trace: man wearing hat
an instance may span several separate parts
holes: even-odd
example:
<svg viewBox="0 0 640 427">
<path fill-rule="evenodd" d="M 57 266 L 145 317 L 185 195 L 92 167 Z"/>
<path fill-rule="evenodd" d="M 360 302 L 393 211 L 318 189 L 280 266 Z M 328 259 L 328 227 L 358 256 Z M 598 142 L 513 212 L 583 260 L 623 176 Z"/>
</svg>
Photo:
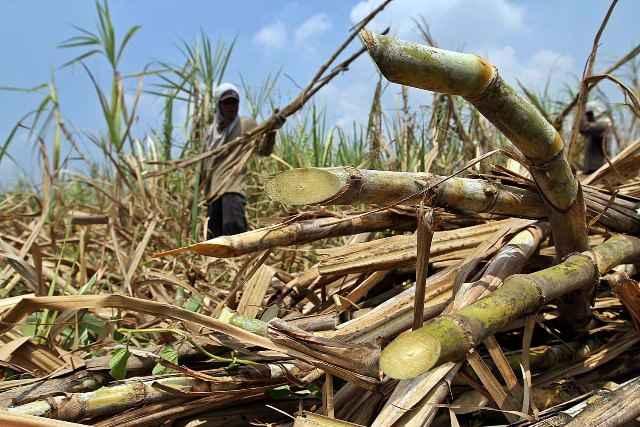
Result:
<svg viewBox="0 0 640 427">
<path fill-rule="evenodd" d="M 598 102 L 592 101 L 587 103 L 584 116 L 581 123 L 580 132 L 585 138 L 585 152 L 583 170 L 585 174 L 590 174 L 594 172 L 604 164 L 607 155 L 611 156 L 610 138 L 611 122 L 607 117 L 599 117 L 604 113 L 604 109 Z"/>
<path fill-rule="evenodd" d="M 246 196 L 244 188 L 244 177 L 247 173 L 245 168 L 233 178 L 222 195 L 217 196 L 216 187 L 219 183 L 221 171 L 213 170 L 212 159 L 204 162 L 204 189 L 207 200 L 208 222 L 207 239 L 225 235 L 233 235 L 247 231 L 247 223 L 245 215 Z M 215 149 L 254 129 L 258 125 L 253 118 L 239 116 L 240 95 L 237 87 L 229 83 L 225 83 L 218 86 L 214 92 L 214 97 L 217 101 L 216 116 L 207 134 L 207 150 Z M 257 153 L 262 156 L 268 156 L 272 153 L 275 142 L 275 131 L 266 134 L 257 147 Z"/>
</svg>

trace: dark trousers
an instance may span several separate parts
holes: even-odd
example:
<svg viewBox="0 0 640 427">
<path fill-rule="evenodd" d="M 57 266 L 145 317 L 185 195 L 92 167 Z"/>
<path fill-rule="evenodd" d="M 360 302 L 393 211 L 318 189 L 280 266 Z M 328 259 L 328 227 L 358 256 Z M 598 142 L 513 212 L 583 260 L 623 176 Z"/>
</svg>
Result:
<svg viewBox="0 0 640 427">
<path fill-rule="evenodd" d="M 220 236 L 227 235 L 235 235 L 247 231 L 247 224 L 245 216 L 245 209 L 246 201 L 244 196 L 238 193 L 226 193 L 208 204 L 208 229 L 207 238 L 210 239 Z"/>
</svg>

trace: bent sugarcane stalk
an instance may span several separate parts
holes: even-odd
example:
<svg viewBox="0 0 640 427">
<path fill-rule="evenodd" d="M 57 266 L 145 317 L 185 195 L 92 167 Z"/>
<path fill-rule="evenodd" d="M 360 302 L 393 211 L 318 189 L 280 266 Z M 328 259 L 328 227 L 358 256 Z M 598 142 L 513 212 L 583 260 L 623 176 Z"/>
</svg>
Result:
<svg viewBox="0 0 640 427">
<path fill-rule="evenodd" d="M 388 205 L 403 199 L 403 203 L 419 203 L 425 195 L 423 190 L 430 189 L 428 196 L 430 205 L 450 209 L 534 219 L 547 218 L 547 213 L 542 197 L 530 189 L 507 185 L 480 179 L 454 177 L 444 180 L 447 177 L 426 173 L 367 170 L 350 167 L 333 167 L 329 168 L 303 168 L 286 171 L 272 178 L 266 185 L 266 191 L 272 198 L 289 205 L 347 205 L 355 203 L 365 203 Z M 599 222 L 617 232 L 635 233 L 640 231 L 640 217 L 635 210 L 639 205 L 620 196 L 615 197 L 592 188 L 585 188 L 585 197 L 588 206 L 595 216 L 602 213 Z M 375 223 L 374 219 L 366 221 L 364 216 L 362 221 Z"/>
<path fill-rule="evenodd" d="M 415 218 L 387 211 L 364 216 L 356 216 L 352 218 L 343 218 L 339 220 L 335 217 L 311 219 L 285 225 L 262 228 L 231 236 L 222 236 L 196 244 L 155 254 L 156 257 L 179 254 L 189 252 L 209 256 L 223 258 L 234 257 L 275 247 L 307 243 L 326 238 L 344 236 L 389 229 L 408 229 L 415 225 Z"/>
<path fill-rule="evenodd" d="M 392 82 L 437 92 L 462 96 L 477 108 L 479 112 L 495 125 L 527 158 L 531 173 L 545 201 L 559 260 L 571 252 L 588 250 L 585 205 L 581 187 L 571 170 L 564 148 L 562 137 L 544 117 L 537 108 L 519 96 L 501 77 L 495 67 L 476 55 L 453 52 L 413 43 L 405 42 L 363 30 L 360 35 L 363 43 L 383 75 Z M 591 288 L 587 287 L 566 300 L 561 309 L 562 318 L 574 329 L 582 328 L 590 317 L 590 302 Z"/>
<path fill-rule="evenodd" d="M 413 378 L 444 362 L 462 360 L 467 352 L 485 339 L 524 315 L 534 312 L 546 303 L 574 291 L 592 286 L 600 276 L 606 273 L 616 265 L 637 261 L 640 257 L 640 239 L 618 234 L 593 250 L 569 256 L 563 263 L 535 273 L 510 276 L 498 290 L 486 297 L 453 313 L 438 317 L 418 330 L 401 335 L 383 350 L 380 362 L 383 372 L 394 378 L 401 379 Z"/>
</svg>

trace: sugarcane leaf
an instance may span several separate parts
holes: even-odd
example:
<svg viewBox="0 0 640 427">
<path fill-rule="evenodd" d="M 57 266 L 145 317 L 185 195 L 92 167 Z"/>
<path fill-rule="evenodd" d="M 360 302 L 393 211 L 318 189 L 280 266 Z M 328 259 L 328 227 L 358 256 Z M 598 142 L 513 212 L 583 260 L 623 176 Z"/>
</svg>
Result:
<svg viewBox="0 0 640 427">
<path fill-rule="evenodd" d="M 92 341 L 90 334 L 89 329 L 84 329 L 80 335 L 79 338 L 79 344 L 83 346 L 89 345 Z"/>
<path fill-rule="evenodd" d="M 272 304 L 266 308 L 260 317 L 260 320 L 267 322 L 277 317 L 279 312 L 279 306 L 276 304 Z"/>
<path fill-rule="evenodd" d="M 176 365 L 178 364 L 178 352 L 173 346 L 169 345 L 165 345 L 162 349 L 159 354 L 160 358 L 169 362 Z M 157 363 L 154 367 L 152 371 L 152 375 L 160 375 L 169 373 L 173 371 L 172 369 L 168 368 L 160 363 Z"/>
<path fill-rule="evenodd" d="M 126 46 L 136 32 L 141 29 L 141 26 L 137 25 L 130 28 L 125 35 L 120 45 L 117 55 L 116 62 L 118 62 L 119 61 Z"/>
<path fill-rule="evenodd" d="M 90 293 L 91 290 L 97 281 L 98 275 L 97 273 L 93 273 L 95 274 L 82 286 L 78 292 L 81 295 Z"/>
<path fill-rule="evenodd" d="M 184 308 L 192 312 L 198 312 L 202 306 L 203 298 L 197 295 L 191 295 L 184 304 Z"/>
<path fill-rule="evenodd" d="M 273 389 L 268 390 L 266 393 L 269 398 L 276 400 L 280 400 L 289 399 L 295 396 L 291 390 L 289 386 L 280 386 L 282 387 L 277 387 Z"/>
<path fill-rule="evenodd" d="M 88 312 L 83 315 L 79 325 L 82 330 L 91 332 L 97 337 L 104 337 L 108 331 L 109 324 L 103 319 L 92 314 Z"/>
<path fill-rule="evenodd" d="M 94 55 L 101 52 L 99 49 L 95 49 L 88 51 L 62 64 L 60 68 L 64 68 L 82 61 L 83 60 Z"/>
<path fill-rule="evenodd" d="M 127 368 L 127 362 L 130 355 L 128 348 L 119 348 L 112 352 L 112 356 L 109 362 L 110 374 L 113 378 L 121 380 L 126 378 Z"/>
</svg>

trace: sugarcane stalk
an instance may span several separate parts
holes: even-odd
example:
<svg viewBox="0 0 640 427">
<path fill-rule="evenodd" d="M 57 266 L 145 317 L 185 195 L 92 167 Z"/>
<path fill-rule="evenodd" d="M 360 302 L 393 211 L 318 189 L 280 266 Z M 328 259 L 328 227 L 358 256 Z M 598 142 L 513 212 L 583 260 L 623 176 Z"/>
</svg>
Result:
<svg viewBox="0 0 640 427">
<path fill-rule="evenodd" d="M 570 256 L 563 262 L 557 265 L 535 273 L 510 276 L 499 289 L 486 297 L 455 312 L 436 318 L 418 330 L 401 335 L 385 348 L 381 355 L 380 364 L 383 371 L 392 378 L 403 379 L 414 378 L 433 367 L 448 361 L 454 361 L 463 359 L 467 352 L 488 337 L 518 318 L 534 312 L 547 302 L 556 299 L 573 291 L 593 286 L 596 280 L 616 265 L 637 261 L 640 257 L 640 239 L 622 235 L 616 235 L 592 250 Z"/>
<path fill-rule="evenodd" d="M 6 409 L 13 414 L 25 414 L 65 420 L 77 420 L 112 414 L 137 406 L 158 402 L 168 401 L 176 398 L 176 394 L 195 392 L 219 393 L 223 391 L 233 391 L 240 387 L 244 388 L 261 386 L 274 387 L 286 381 L 287 376 L 298 371 L 292 364 L 280 364 L 256 365 L 246 368 L 242 367 L 235 371 L 233 376 L 226 375 L 225 371 L 221 370 L 221 375 L 207 376 L 216 381 L 206 381 L 192 377 L 180 376 L 150 380 L 132 379 L 123 384 L 112 386 L 106 386 L 92 392 L 76 393 L 67 393 L 63 396 L 54 396 Z"/>
<path fill-rule="evenodd" d="M 206 382 L 189 377 L 175 377 L 151 381 L 133 381 L 125 384 L 109 387 L 104 387 L 92 392 L 78 393 L 73 393 L 62 396 L 56 396 L 6 409 L 9 413 L 31 415 L 58 419 L 68 421 L 79 420 L 85 418 L 90 418 L 113 413 L 146 403 L 157 402 L 163 400 L 176 398 L 174 394 L 166 392 L 154 386 L 154 383 L 184 392 L 209 390 Z"/>
<path fill-rule="evenodd" d="M 640 415 L 640 376 L 628 382 L 602 397 L 596 402 L 588 406 L 568 423 L 565 425 L 568 427 L 610 427 L 622 425 L 628 422 L 632 421 Z"/>
<path fill-rule="evenodd" d="M 399 40 L 362 30 L 360 36 L 371 57 L 385 77 L 392 82 L 442 93 L 462 96 L 473 105 L 507 137 L 522 153 L 529 162 L 530 170 L 544 200 L 559 260 L 569 253 L 588 250 L 585 204 L 580 184 L 571 170 L 564 148 L 562 137 L 535 107 L 517 94 L 501 77 L 495 67 L 476 55 L 453 52 Z M 581 329 L 590 319 L 589 303 L 592 287 L 587 287 L 568 298 L 560 308 L 562 319 L 573 329 Z"/>
<path fill-rule="evenodd" d="M 375 213 L 363 217 L 359 216 L 345 219 L 327 218 L 310 219 L 290 224 L 263 228 L 229 236 L 222 236 L 188 246 L 158 253 L 154 256 L 175 255 L 188 252 L 209 256 L 222 258 L 235 257 L 280 246 L 287 246 L 312 242 L 318 240 L 327 238 L 351 235 L 388 229 L 408 229 L 415 225 L 415 218 L 388 211 Z"/>
<path fill-rule="evenodd" d="M 417 202 L 423 198 L 422 191 L 442 181 L 445 177 L 431 174 L 406 172 L 395 172 L 357 169 L 350 167 L 336 167 L 332 168 L 304 168 L 288 170 L 276 176 L 267 182 L 265 188 L 269 196 L 286 204 L 295 205 L 317 204 L 322 205 L 345 205 L 356 203 L 386 204 L 410 197 L 407 201 Z M 538 218 L 544 216 L 544 209 L 540 197 L 533 192 L 521 188 L 488 182 L 484 180 L 453 177 L 434 188 L 435 194 L 431 202 L 432 206 L 446 207 L 463 210 L 491 213 L 528 218 Z"/>
<path fill-rule="evenodd" d="M 402 200 L 406 203 L 418 203 L 424 196 L 424 190 L 430 188 L 430 205 L 449 209 L 535 219 L 547 218 L 547 211 L 542 197 L 530 189 L 507 185 L 480 179 L 455 177 L 445 180 L 446 177 L 427 173 L 367 170 L 350 167 L 332 167 L 328 168 L 303 168 L 286 171 L 270 179 L 265 186 L 269 196 L 288 205 L 346 205 L 357 203 L 388 205 Z M 604 212 L 598 221 L 617 232 L 634 233 L 640 231 L 640 216 L 636 211 L 638 205 L 618 195 L 611 200 L 611 196 L 596 189 L 586 187 L 585 194 L 587 205 L 594 215 Z M 358 217 L 365 223 L 375 223 L 376 219 L 366 220 L 367 216 Z M 353 219 L 345 220 L 347 228 Z"/>
<path fill-rule="evenodd" d="M 37 384 L 30 384 L 14 388 L 0 393 L 0 408 L 4 408 L 15 405 L 43 398 L 55 394 L 94 390 L 104 384 L 107 378 L 107 373 L 93 372 L 85 370 L 81 370 L 65 377 L 48 379 Z"/>
</svg>

